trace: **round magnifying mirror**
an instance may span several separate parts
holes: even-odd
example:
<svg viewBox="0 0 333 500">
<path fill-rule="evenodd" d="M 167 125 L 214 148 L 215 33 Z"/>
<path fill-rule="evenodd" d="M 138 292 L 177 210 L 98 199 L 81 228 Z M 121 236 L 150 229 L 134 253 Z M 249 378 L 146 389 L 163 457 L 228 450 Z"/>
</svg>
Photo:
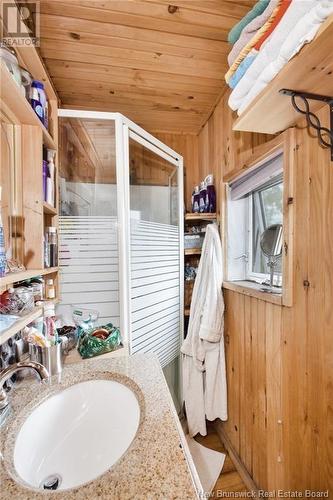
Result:
<svg viewBox="0 0 333 500">
<path fill-rule="evenodd" d="M 262 234 L 260 238 L 260 246 L 263 253 L 269 258 L 274 257 L 279 257 L 282 253 L 283 233 L 283 229 L 282 224 L 275 224 L 268 227 Z"/>
</svg>

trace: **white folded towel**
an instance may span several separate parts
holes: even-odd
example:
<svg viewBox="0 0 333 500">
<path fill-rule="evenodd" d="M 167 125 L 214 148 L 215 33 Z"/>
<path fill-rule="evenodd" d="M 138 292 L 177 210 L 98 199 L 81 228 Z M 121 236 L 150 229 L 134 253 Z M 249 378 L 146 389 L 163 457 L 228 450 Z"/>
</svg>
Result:
<svg viewBox="0 0 333 500">
<path fill-rule="evenodd" d="M 234 111 L 242 106 L 244 100 L 251 89 L 256 83 L 267 66 L 278 57 L 282 45 L 299 20 L 317 4 L 327 3 L 329 0 L 294 0 L 289 7 L 287 11 L 276 28 L 263 45 L 256 59 L 230 95 L 229 100 L 229 105 Z"/>
<path fill-rule="evenodd" d="M 333 14 L 333 0 L 323 0 L 300 19 L 285 41 L 282 45 L 279 53 L 275 60 L 271 61 L 261 74 L 259 78 L 246 96 L 238 110 L 238 114 L 241 114 L 245 109 L 254 99 L 267 85 L 282 69 L 293 56 L 299 52 L 303 45 L 312 41 L 316 34 L 321 24 L 326 20 L 329 15 Z M 269 46 L 267 44 L 267 51 Z"/>
</svg>

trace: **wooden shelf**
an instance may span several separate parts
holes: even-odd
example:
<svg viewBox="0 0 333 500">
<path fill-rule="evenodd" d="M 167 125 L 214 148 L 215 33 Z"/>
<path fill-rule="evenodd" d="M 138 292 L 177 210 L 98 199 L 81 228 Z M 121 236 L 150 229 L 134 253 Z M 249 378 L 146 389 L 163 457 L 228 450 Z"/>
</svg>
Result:
<svg viewBox="0 0 333 500">
<path fill-rule="evenodd" d="M 201 253 L 201 249 L 199 248 L 193 248 L 188 249 L 185 249 L 184 251 L 185 255 L 200 255 Z"/>
<path fill-rule="evenodd" d="M 333 33 L 333 16 L 330 16 L 322 26 L 314 40 L 303 48 L 298 55 L 291 59 L 281 71 L 254 100 L 235 122 L 233 130 L 274 134 L 284 130 L 295 124 L 301 115 L 294 110 L 290 97 L 279 94 L 279 90 L 285 88 L 297 91 L 307 92 L 332 96 L 333 81 L 332 77 L 333 71 L 332 45 Z M 311 110 L 314 111 L 323 105 L 319 102 L 311 101 Z"/>
<path fill-rule="evenodd" d="M 52 267 L 54 268 L 37 269 L 21 271 L 14 273 L 9 273 L 4 277 L 0 279 L 0 288 L 10 285 L 17 282 L 26 280 L 37 276 L 41 276 L 58 272 L 58 267 Z"/>
<path fill-rule="evenodd" d="M 185 220 L 187 221 L 204 220 L 202 221 L 208 220 L 208 221 L 217 219 L 217 214 L 215 213 L 186 213 L 185 216 Z"/>
<path fill-rule="evenodd" d="M 43 205 L 43 210 L 45 214 L 53 215 L 53 216 L 57 215 L 57 209 L 51 205 L 46 202 L 44 202 Z"/>
<path fill-rule="evenodd" d="M 36 319 L 41 316 L 43 311 L 43 307 L 41 306 L 39 307 L 35 307 L 33 311 L 24 316 L 20 318 L 10 327 L 0 333 L 0 345 L 4 343 L 11 337 L 17 333 Z"/>
<path fill-rule="evenodd" d="M 39 119 L 27 100 L 20 90 L 20 89 L 3 63 L 1 63 L 1 91 L 0 95 L 1 99 L 1 104 L 0 108 L 4 113 L 9 115 L 10 119 L 19 125 L 25 124 L 26 125 L 31 125 L 38 126 L 42 131 L 44 144 L 49 148 L 56 150 L 57 148 L 53 139 L 48 131 Z"/>
</svg>

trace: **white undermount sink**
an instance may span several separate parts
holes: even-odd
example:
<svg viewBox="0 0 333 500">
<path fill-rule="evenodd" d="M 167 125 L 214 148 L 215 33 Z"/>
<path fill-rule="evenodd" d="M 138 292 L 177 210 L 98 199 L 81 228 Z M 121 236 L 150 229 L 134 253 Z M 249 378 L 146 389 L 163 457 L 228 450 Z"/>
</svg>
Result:
<svg viewBox="0 0 333 500">
<path fill-rule="evenodd" d="M 75 384 L 50 397 L 37 407 L 24 422 L 18 433 L 14 450 L 14 466 L 20 478 L 31 487 L 62 490 L 77 487 L 96 478 L 108 470 L 126 451 L 135 437 L 140 421 L 140 408 L 136 396 L 127 386 L 112 380 L 90 380 Z"/>
</svg>

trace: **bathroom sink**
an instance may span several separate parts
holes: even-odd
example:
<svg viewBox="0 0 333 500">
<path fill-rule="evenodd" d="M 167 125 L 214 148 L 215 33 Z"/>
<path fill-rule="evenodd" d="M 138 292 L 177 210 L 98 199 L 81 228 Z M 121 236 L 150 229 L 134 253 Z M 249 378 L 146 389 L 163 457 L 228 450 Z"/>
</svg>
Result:
<svg viewBox="0 0 333 500">
<path fill-rule="evenodd" d="M 27 417 L 18 433 L 14 449 L 14 465 L 17 473 L 24 483 L 34 488 L 63 490 L 76 487 L 95 479 L 113 466 L 124 454 L 135 437 L 140 421 L 140 408 L 136 396 L 127 386 L 112 380 L 89 380 L 71 386 L 45 400 Z"/>
</svg>

